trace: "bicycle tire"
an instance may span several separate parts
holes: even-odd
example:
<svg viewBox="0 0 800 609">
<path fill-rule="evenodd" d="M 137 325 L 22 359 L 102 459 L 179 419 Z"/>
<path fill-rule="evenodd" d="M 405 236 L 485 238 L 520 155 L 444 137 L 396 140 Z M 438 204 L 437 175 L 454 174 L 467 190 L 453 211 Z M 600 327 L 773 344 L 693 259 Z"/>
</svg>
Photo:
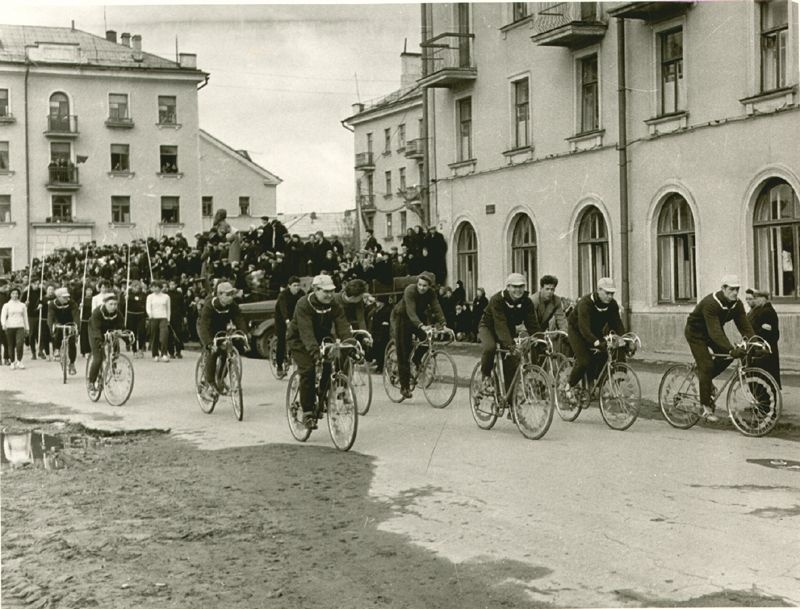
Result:
<svg viewBox="0 0 800 609">
<path fill-rule="evenodd" d="M 495 395 L 487 396 L 481 395 L 482 381 L 481 363 L 477 362 L 470 377 L 469 394 L 470 409 L 474 420 L 479 429 L 488 430 L 492 429 L 498 419 Z M 487 410 L 485 404 L 489 403 L 489 410 Z"/>
<path fill-rule="evenodd" d="M 673 427 L 680 429 L 688 429 L 695 425 L 701 418 L 697 409 L 700 403 L 698 382 L 696 374 L 691 365 L 685 364 L 676 364 L 667 369 L 661 379 L 659 386 L 658 398 L 661 411 L 666 421 Z"/>
<path fill-rule="evenodd" d="M 638 417 L 641 401 L 641 388 L 638 377 L 630 366 L 621 362 L 615 362 L 610 365 L 610 370 L 603 383 L 600 393 L 600 407 L 602 418 L 610 428 L 619 431 L 623 431 L 627 429 L 635 422 Z M 625 383 L 621 382 L 620 375 L 625 376 Z"/>
<path fill-rule="evenodd" d="M 333 375 L 328 389 L 327 410 L 327 419 L 330 436 L 336 448 L 341 451 L 348 451 L 353 445 L 356 438 L 358 426 L 358 405 L 356 396 L 349 379 L 346 375 L 340 372 Z"/>
<path fill-rule="evenodd" d="M 227 369 L 229 384 L 228 396 L 230 400 L 233 409 L 234 415 L 238 421 L 242 421 L 244 413 L 243 395 L 241 383 L 242 373 L 241 357 L 237 350 L 231 347 L 233 350 Z"/>
<path fill-rule="evenodd" d="M 373 389 L 372 386 L 372 380 L 370 372 L 369 364 L 365 359 L 359 362 L 352 362 L 352 379 L 351 384 L 356 395 L 358 407 L 358 412 L 359 416 L 365 416 L 369 411 L 371 406 Z"/>
<path fill-rule="evenodd" d="M 549 429 L 552 422 L 554 409 L 553 390 L 550 377 L 540 366 L 529 364 L 524 365 L 514 391 L 512 409 L 514 416 L 514 421 L 521 434 L 528 439 L 537 440 L 543 437 Z"/>
<path fill-rule="evenodd" d="M 422 364 L 424 368 L 420 375 L 424 374 L 426 381 L 422 386 L 423 393 L 430 406 L 439 409 L 447 407 L 452 401 L 455 396 L 457 388 L 457 370 L 455 360 L 445 351 L 433 350 L 424 357 Z"/>
<path fill-rule="evenodd" d="M 65 384 L 67 383 L 68 359 L 68 354 L 67 341 L 63 339 L 60 355 L 60 361 L 62 373 L 62 383 Z"/>
<path fill-rule="evenodd" d="M 111 360 L 105 367 L 106 372 L 104 378 L 104 393 L 107 403 L 112 406 L 119 407 L 124 405 L 129 399 L 133 389 L 135 380 L 133 364 L 126 355 L 120 353 L 112 356 Z"/>
<path fill-rule="evenodd" d="M 200 356 L 197 361 L 195 368 L 195 392 L 196 398 L 201 409 L 204 413 L 209 414 L 213 412 L 220 395 L 212 388 L 207 386 L 204 376 L 205 374 L 205 360 L 207 356 L 207 351 L 203 349 Z"/>
<path fill-rule="evenodd" d="M 751 437 L 761 437 L 771 432 L 779 420 L 782 410 L 782 395 L 777 383 L 773 377 L 763 369 L 748 366 L 741 371 L 741 375 L 745 377 L 746 388 L 742 385 L 741 377 L 737 374 L 729 387 L 726 400 L 729 416 L 734 426 L 744 435 Z M 737 394 L 742 396 L 738 404 L 734 404 Z M 767 405 L 765 398 L 770 401 Z"/>
<path fill-rule="evenodd" d="M 295 370 L 289 378 L 286 395 L 286 407 L 287 419 L 291 434 L 297 441 L 306 442 L 312 431 L 303 424 L 303 413 L 300 401 L 300 376 L 299 371 Z"/>
<path fill-rule="evenodd" d="M 580 414 L 582 410 L 582 405 L 581 400 L 572 401 L 567 398 L 566 391 L 569 386 L 568 380 L 574 364 L 574 360 L 565 356 L 565 360 L 560 360 L 558 365 L 554 371 L 555 382 L 554 383 L 554 396 L 556 409 L 561 419 L 567 422 L 574 422 Z"/>
<path fill-rule="evenodd" d="M 101 380 L 101 385 L 99 390 L 95 391 L 93 386 L 89 383 L 89 373 L 93 359 L 93 357 L 90 353 L 87 358 L 85 376 L 85 382 L 89 399 L 93 402 L 98 402 L 102 394 L 102 381 L 103 373 L 102 367 L 98 375 Z"/>
<path fill-rule="evenodd" d="M 389 400 L 395 403 L 401 402 L 403 398 L 400 389 L 398 361 L 395 343 L 392 339 L 387 345 L 384 358 L 383 377 L 383 383 L 385 391 Z"/>
<path fill-rule="evenodd" d="M 280 379 L 278 372 L 277 361 L 277 336 L 271 336 L 269 343 L 269 350 L 268 352 L 269 366 L 272 374 L 275 379 Z"/>
</svg>

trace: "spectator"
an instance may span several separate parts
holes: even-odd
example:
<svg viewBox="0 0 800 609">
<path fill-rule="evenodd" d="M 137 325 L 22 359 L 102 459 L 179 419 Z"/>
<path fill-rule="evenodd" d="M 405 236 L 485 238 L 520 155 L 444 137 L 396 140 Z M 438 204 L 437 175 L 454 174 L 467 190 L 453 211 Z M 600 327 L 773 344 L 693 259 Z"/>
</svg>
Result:
<svg viewBox="0 0 800 609">
<path fill-rule="evenodd" d="M 168 347 L 169 321 L 171 317 L 170 304 L 170 299 L 168 295 L 162 292 L 162 283 L 157 280 L 151 286 L 152 293 L 147 296 L 146 303 L 146 310 L 150 326 L 150 338 L 151 352 L 153 361 L 169 362 Z"/>
<path fill-rule="evenodd" d="M 476 291 L 476 295 L 472 303 L 472 322 L 471 331 L 473 336 L 477 337 L 478 331 L 478 326 L 485 310 L 488 305 L 488 300 L 485 294 L 485 290 L 479 286 Z"/>
<path fill-rule="evenodd" d="M 770 374 L 778 384 L 779 388 L 782 388 L 781 380 L 778 342 L 780 338 L 779 322 L 777 314 L 769 299 L 769 292 L 761 289 L 747 289 L 746 294 L 746 301 L 750 308 L 747 317 L 756 335 L 767 341 L 771 349 L 771 353 L 762 356 L 754 361 L 754 365 L 761 368 Z"/>
</svg>

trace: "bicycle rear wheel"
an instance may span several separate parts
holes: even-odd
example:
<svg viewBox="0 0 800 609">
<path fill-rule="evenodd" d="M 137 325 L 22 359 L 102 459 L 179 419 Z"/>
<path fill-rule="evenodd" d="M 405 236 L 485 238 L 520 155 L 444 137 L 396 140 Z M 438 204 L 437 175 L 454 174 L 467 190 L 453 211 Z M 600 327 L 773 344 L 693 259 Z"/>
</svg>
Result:
<svg viewBox="0 0 800 609">
<path fill-rule="evenodd" d="M 238 351 L 234 350 L 229 359 L 228 366 L 228 386 L 229 384 L 228 396 L 231 402 L 234 414 L 238 421 L 242 421 L 244 409 L 242 388 L 241 384 L 242 372 L 241 357 Z"/>
<path fill-rule="evenodd" d="M 277 364 L 277 337 L 273 336 L 269 342 L 269 349 L 268 356 L 270 369 L 275 379 L 279 379 L 278 369 Z"/>
<path fill-rule="evenodd" d="M 67 383 L 68 350 L 67 345 L 67 340 L 62 341 L 62 346 L 60 354 L 60 361 L 62 373 L 62 383 L 65 384 Z"/>
<path fill-rule="evenodd" d="M 134 368 L 129 358 L 123 354 L 114 354 L 105 369 L 104 388 L 104 393 L 106 401 L 112 406 L 121 406 L 125 404 L 129 398 L 132 392 L 134 384 Z"/>
<path fill-rule="evenodd" d="M 100 399 L 102 392 L 102 380 L 103 374 L 102 367 L 97 377 L 100 379 L 100 388 L 96 390 L 94 386 L 89 381 L 89 373 L 93 360 L 93 356 L 90 354 L 87 358 L 85 374 L 85 380 L 88 396 L 91 401 L 96 402 Z"/>
<path fill-rule="evenodd" d="M 554 386 L 554 391 L 555 403 L 557 411 L 562 420 L 569 422 L 573 422 L 579 415 L 582 409 L 581 404 L 581 400 L 571 400 L 567 397 L 566 392 L 569 386 L 569 377 L 575 361 L 563 355 L 563 359 L 553 360 L 555 381 Z"/>
<path fill-rule="evenodd" d="M 480 429 L 489 430 L 494 426 L 498 418 L 495 395 L 483 395 L 482 391 L 482 380 L 481 363 L 477 362 L 474 368 L 470 379 L 469 392 L 469 397 L 470 407 L 473 418 Z"/>
<path fill-rule="evenodd" d="M 603 419 L 610 428 L 621 431 L 628 429 L 638 417 L 641 399 L 641 390 L 638 378 L 632 368 L 624 363 L 616 362 L 611 364 L 608 377 L 604 381 L 603 386 L 600 392 L 600 408 Z"/>
<path fill-rule="evenodd" d="M 680 429 L 688 429 L 697 423 L 700 418 L 697 409 L 700 405 L 698 379 L 692 366 L 685 364 L 678 364 L 669 368 L 664 374 L 660 382 L 658 395 L 659 403 L 663 416 L 671 426 Z"/>
<path fill-rule="evenodd" d="M 513 395 L 513 403 L 514 421 L 522 435 L 531 440 L 537 440 L 544 436 L 548 430 L 552 422 L 554 406 L 552 396 L 553 392 L 549 376 L 541 367 L 534 365 L 525 365 L 522 370 Z"/>
<path fill-rule="evenodd" d="M 736 428 L 743 434 L 747 436 L 758 437 L 766 435 L 773 430 L 779 419 L 782 409 L 782 395 L 775 379 L 767 372 L 762 369 L 749 367 L 742 370 L 742 376 L 737 375 L 733 380 L 729 388 L 727 396 L 727 406 L 730 418 Z"/>
<path fill-rule="evenodd" d="M 200 407 L 203 412 L 208 414 L 212 413 L 219 398 L 219 394 L 205 382 L 205 364 L 208 353 L 203 349 L 195 367 L 195 391 L 197 400 Z"/>
<path fill-rule="evenodd" d="M 362 416 L 366 415 L 370 409 L 372 398 L 372 380 L 368 363 L 365 359 L 359 362 L 351 362 L 352 367 L 351 384 L 356 395 L 358 407 L 358 414 Z"/>
<path fill-rule="evenodd" d="M 399 370 L 397 352 L 395 343 L 392 339 L 387 345 L 385 354 L 383 372 L 383 385 L 388 398 L 393 402 L 398 403 L 402 400 L 402 395 L 400 389 Z"/>
<path fill-rule="evenodd" d="M 345 374 L 337 373 L 332 376 L 327 398 L 327 418 L 330 435 L 335 447 L 344 452 L 351 448 L 356 438 L 358 423 L 358 410 L 357 399 L 349 380 Z"/>
<path fill-rule="evenodd" d="M 419 384 L 422 386 L 424 395 L 429 404 L 435 408 L 446 408 L 454 398 L 457 387 L 457 371 L 455 361 L 446 351 L 433 350 L 430 354 L 426 354 L 422 364 L 423 368 L 420 372 Z"/>
<path fill-rule="evenodd" d="M 290 430 L 294 438 L 301 442 L 305 442 L 310 435 L 311 430 L 304 425 L 303 418 L 303 412 L 300 401 L 300 374 L 296 369 L 291 375 L 289 379 L 286 396 L 286 406 L 287 418 Z"/>
</svg>

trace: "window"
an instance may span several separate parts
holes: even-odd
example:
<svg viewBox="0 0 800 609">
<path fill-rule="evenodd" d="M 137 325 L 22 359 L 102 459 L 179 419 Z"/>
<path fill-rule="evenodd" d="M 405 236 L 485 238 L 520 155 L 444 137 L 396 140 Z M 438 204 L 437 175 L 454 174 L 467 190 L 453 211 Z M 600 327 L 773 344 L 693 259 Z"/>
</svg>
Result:
<svg viewBox="0 0 800 609">
<path fill-rule="evenodd" d="M 512 5 L 512 21 L 515 22 L 525 18 L 528 14 L 528 10 L 527 3 L 523 3 L 514 2 Z"/>
<path fill-rule="evenodd" d="M 366 182 L 367 195 L 371 197 L 374 193 L 374 184 L 373 175 L 369 174 L 365 176 Z"/>
<path fill-rule="evenodd" d="M 386 213 L 385 216 L 386 233 L 386 237 L 389 238 L 393 236 L 393 218 L 392 213 Z"/>
<path fill-rule="evenodd" d="M 392 180 L 391 171 L 385 171 L 385 196 L 392 196 Z"/>
<path fill-rule="evenodd" d="M 523 148 L 529 146 L 529 80 L 526 78 L 513 83 L 515 122 L 514 148 Z"/>
<path fill-rule="evenodd" d="M 0 171 L 7 170 L 10 168 L 9 162 L 9 142 L 5 141 L 0 141 Z"/>
<path fill-rule="evenodd" d="M 800 273 L 798 266 L 798 252 L 800 252 L 800 204 L 797 194 L 786 181 L 775 178 L 765 183 L 757 199 L 754 219 L 756 284 L 769 290 L 774 296 L 798 298 L 798 281 Z"/>
<path fill-rule="evenodd" d="M 11 223 L 11 195 L 0 195 L 0 223 Z"/>
<path fill-rule="evenodd" d="M 406 124 L 400 124 L 398 128 L 398 149 L 401 150 L 405 148 L 406 144 Z"/>
<path fill-rule="evenodd" d="M 9 89 L 0 89 L 0 117 L 6 117 L 10 116 L 9 101 Z"/>
<path fill-rule="evenodd" d="M 179 206 L 179 197 L 173 196 L 161 196 L 161 223 L 166 224 L 178 224 L 180 221 Z"/>
<path fill-rule="evenodd" d="M 372 153 L 373 151 L 373 133 L 368 133 L 366 134 L 367 144 L 367 152 Z"/>
<path fill-rule="evenodd" d="M 239 203 L 240 215 L 246 216 L 250 215 L 250 196 L 239 196 Z"/>
<path fill-rule="evenodd" d="M 418 181 L 417 183 L 421 185 L 425 184 L 424 175 L 424 167 L 423 163 L 418 163 L 417 165 L 418 177 Z"/>
<path fill-rule="evenodd" d="M 384 154 L 391 152 L 391 129 L 387 127 L 384 131 Z"/>
<path fill-rule="evenodd" d="M 472 115 L 471 98 L 467 97 L 457 101 L 457 118 L 459 126 L 458 153 L 458 161 L 463 161 L 472 159 Z"/>
<path fill-rule="evenodd" d="M 533 294 L 537 284 L 536 235 L 534 226 L 530 218 L 524 214 L 520 214 L 513 225 L 511 244 L 511 260 L 512 272 L 523 273 L 527 279 L 527 290 Z"/>
<path fill-rule="evenodd" d="M 64 93 L 58 92 L 50 96 L 49 105 L 48 128 L 50 131 L 65 132 L 70 132 L 70 110 L 69 101 L 67 97 Z"/>
<path fill-rule="evenodd" d="M 597 55 L 590 55 L 579 60 L 579 83 L 580 133 L 590 132 L 599 129 L 599 100 L 598 77 L 598 64 Z"/>
<path fill-rule="evenodd" d="M 168 174 L 173 174 L 178 173 L 178 146 L 162 146 L 160 148 L 160 161 L 161 173 Z"/>
<path fill-rule="evenodd" d="M 67 142 L 55 142 L 51 144 L 51 162 L 55 162 L 58 164 L 68 164 L 71 160 L 71 145 Z"/>
<path fill-rule="evenodd" d="M 129 118 L 128 107 L 128 94 L 109 94 L 109 118 L 113 120 L 125 120 Z"/>
<path fill-rule="evenodd" d="M 67 142 L 55 142 L 50 145 L 51 155 L 51 160 L 48 168 L 50 183 L 77 183 L 77 172 L 71 160 L 71 145 Z"/>
<path fill-rule="evenodd" d="M 202 217 L 213 217 L 213 196 L 203 196 L 201 201 L 202 209 Z"/>
<path fill-rule="evenodd" d="M 786 50 L 788 38 L 788 4 L 786 0 L 770 0 L 766 2 L 760 2 L 761 48 L 761 91 L 764 92 L 786 87 L 786 67 L 787 59 Z"/>
<path fill-rule="evenodd" d="M 10 274 L 12 270 L 12 252 L 11 248 L 0 248 L 0 275 Z"/>
<path fill-rule="evenodd" d="M 696 296 L 695 239 L 695 230 L 692 212 L 686 200 L 678 194 L 672 194 L 665 201 L 659 215 L 657 230 L 658 250 L 658 270 L 659 302 L 695 301 Z"/>
<path fill-rule="evenodd" d="M 129 145 L 125 144 L 111 144 L 111 170 L 114 172 L 130 172 L 129 155 Z"/>
<path fill-rule="evenodd" d="M 471 224 L 465 222 L 459 227 L 456 238 L 457 278 L 464 282 L 467 300 L 470 301 L 475 297 L 475 293 L 478 286 L 477 243 L 476 235 L 474 229 Z"/>
<path fill-rule="evenodd" d="M 159 124 L 169 125 L 173 125 L 177 124 L 176 100 L 176 96 L 158 96 L 159 120 Z"/>
<path fill-rule="evenodd" d="M 126 224 L 130 223 L 130 196 L 111 196 L 111 218 L 113 223 L 118 224 Z"/>
<path fill-rule="evenodd" d="M 423 138 L 425 133 L 424 132 L 424 126 L 423 119 L 419 117 L 418 122 L 418 138 Z"/>
<path fill-rule="evenodd" d="M 407 212 L 405 211 L 401 211 L 399 212 L 400 218 L 400 234 L 405 234 L 407 230 Z"/>
<path fill-rule="evenodd" d="M 400 168 L 399 169 L 399 189 L 403 192 L 406 188 L 406 168 L 402 167 Z"/>
<path fill-rule="evenodd" d="M 598 278 L 609 276 L 608 235 L 607 228 L 602 213 L 595 207 L 590 207 L 583 214 L 579 224 L 578 237 L 579 291 L 581 295 L 594 291 Z"/>
<path fill-rule="evenodd" d="M 682 30 L 678 29 L 660 34 L 660 66 L 661 74 L 660 78 L 661 94 L 660 113 L 661 115 L 679 112 L 684 109 L 683 74 L 683 43 Z"/>
<path fill-rule="evenodd" d="M 72 197 L 69 195 L 54 195 L 51 199 L 51 216 L 54 221 L 69 222 L 72 220 Z"/>
</svg>

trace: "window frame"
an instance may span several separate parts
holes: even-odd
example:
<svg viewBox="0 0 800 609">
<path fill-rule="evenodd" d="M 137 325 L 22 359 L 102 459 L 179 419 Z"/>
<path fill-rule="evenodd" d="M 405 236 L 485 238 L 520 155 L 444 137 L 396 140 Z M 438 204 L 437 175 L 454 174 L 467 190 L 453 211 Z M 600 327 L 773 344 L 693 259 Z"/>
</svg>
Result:
<svg viewBox="0 0 800 609">
<path fill-rule="evenodd" d="M 5 114 L 1 112 L 2 106 L 0 106 L 0 118 L 9 118 L 13 115 L 11 111 L 11 90 L 8 88 L 0 88 L 0 92 L 5 91 L 6 110 Z"/>
<path fill-rule="evenodd" d="M 120 225 L 131 224 L 131 197 L 128 195 L 111 195 L 111 223 Z M 127 219 L 115 219 L 115 215 L 119 206 L 124 206 L 128 209 L 122 213 L 127 215 Z"/>
<path fill-rule="evenodd" d="M 606 276 L 610 276 L 611 264 L 610 229 L 605 215 L 599 206 L 595 204 L 590 204 L 585 207 L 578 216 L 576 229 L 577 247 L 578 293 L 582 296 L 595 291 L 597 280 L 604 275 L 594 276 L 597 270 L 596 259 L 596 250 L 600 249 L 603 255 Z M 591 236 L 587 239 L 582 238 L 581 229 L 584 222 L 590 215 L 599 217 L 605 229 L 605 238 Z M 589 286 L 583 286 L 584 267 L 586 262 L 582 259 L 582 253 L 584 249 L 588 250 L 591 259 L 590 261 L 591 277 L 589 277 Z"/>
<path fill-rule="evenodd" d="M 180 172 L 178 161 L 179 154 L 177 145 L 167 145 L 163 144 L 159 146 L 159 174 L 179 174 Z M 164 171 L 165 163 L 165 156 L 173 156 L 168 152 L 163 149 L 171 149 L 174 148 L 174 170 Z"/>
<path fill-rule="evenodd" d="M 132 117 L 130 101 L 130 95 L 127 93 L 118 93 L 108 92 L 108 114 L 107 118 L 112 121 L 129 121 Z M 125 96 L 125 110 L 126 108 L 125 116 L 112 116 L 112 102 L 111 100 L 112 96 Z"/>
<path fill-rule="evenodd" d="M 472 95 L 466 95 L 459 98 L 455 99 L 456 139 L 456 162 L 465 162 L 474 160 L 474 124 L 472 104 Z M 467 102 L 469 105 L 469 120 L 465 121 L 462 117 L 462 109 Z M 465 123 L 468 127 L 467 150 L 464 150 L 464 138 L 463 131 Z"/>
<path fill-rule="evenodd" d="M 130 160 L 130 144 L 122 144 L 112 143 L 110 146 L 110 154 L 111 172 L 128 173 L 131 171 Z M 115 168 L 114 160 L 115 154 L 120 155 L 124 154 L 119 152 L 115 153 L 113 148 L 116 146 L 125 147 L 126 149 L 123 157 L 125 160 L 125 167 L 118 169 Z"/>
<path fill-rule="evenodd" d="M 759 80 L 759 92 L 763 94 L 782 89 L 787 86 L 789 78 L 788 66 L 790 62 L 790 54 L 787 50 L 790 46 L 790 30 L 789 26 L 791 18 L 792 8 L 785 0 L 768 0 L 757 2 L 758 52 Z M 774 80 L 774 86 L 767 88 L 765 84 L 765 39 L 775 37 L 777 43 L 775 47 L 775 72 L 772 76 Z M 785 4 L 787 18 L 785 23 L 765 29 L 765 14 L 770 6 L 779 3 Z M 780 41 L 783 40 L 783 57 L 782 59 Z"/>
<path fill-rule="evenodd" d="M 655 32 L 657 42 L 658 100 L 657 116 L 666 116 L 686 111 L 686 84 L 685 61 L 686 57 L 685 48 L 685 31 L 682 23 L 671 27 L 665 28 Z M 673 95 L 673 109 L 666 109 L 666 92 L 665 69 L 667 65 L 675 65 L 676 67 Z M 664 59 L 666 45 L 668 37 L 680 32 L 681 40 L 681 53 L 680 58 Z"/>
<path fill-rule="evenodd" d="M 407 187 L 406 172 L 406 168 L 401 166 L 398 170 L 398 182 L 399 182 L 398 186 L 401 191 L 405 191 Z"/>
<path fill-rule="evenodd" d="M 657 300 L 658 304 L 673 304 L 678 305 L 696 302 L 698 290 L 697 271 L 697 228 L 692 208 L 685 196 L 678 192 L 671 191 L 663 196 L 658 212 L 655 218 L 656 246 Z M 675 254 L 679 243 L 691 250 L 690 268 L 691 278 L 691 289 L 689 294 L 683 297 L 678 296 L 680 275 L 678 267 L 679 261 Z M 662 219 L 676 203 L 680 203 L 686 208 L 687 216 L 691 223 L 691 228 L 681 228 L 662 231 Z M 665 295 L 665 280 L 667 276 L 664 272 L 664 266 L 671 262 L 668 275 L 671 279 L 671 284 L 669 288 L 669 296 Z M 669 245 L 670 261 L 665 260 L 662 255 L 662 246 L 665 242 Z"/>
<path fill-rule="evenodd" d="M 157 95 L 157 101 L 158 125 L 178 125 L 177 104 L 177 95 Z M 174 101 L 173 107 L 173 114 L 171 122 L 162 120 L 162 99 L 166 100 L 171 99 Z M 165 104 L 166 112 L 168 112 L 169 106 Z"/>
<path fill-rule="evenodd" d="M 50 198 L 50 217 L 55 220 L 59 219 L 65 222 L 74 222 L 74 199 L 71 194 L 58 193 L 56 194 L 52 194 Z M 56 199 L 63 199 L 61 198 L 68 200 L 68 215 L 64 216 L 54 214 Z M 59 202 L 59 206 L 64 203 Z"/>
<path fill-rule="evenodd" d="M 399 213 L 400 219 L 400 234 L 404 235 L 407 230 L 407 211 L 402 209 Z"/>
<path fill-rule="evenodd" d="M 214 214 L 213 203 L 214 197 L 209 195 L 201 196 L 201 216 L 204 218 L 211 217 L 212 219 Z M 206 213 L 206 204 L 209 204 L 208 213 Z"/>
<path fill-rule="evenodd" d="M 386 155 L 391 154 L 392 149 L 391 148 L 391 139 L 392 141 L 391 133 L 391 128 L 384 128 L 384 147 L 383 154 Z"/>
<path fill-rule="evenodd" d="M 11 171 L 10 160 L 10 141 L 4 140 L 0 142 L 0 172 L 6 172 Z"/>
<path fill-rule="evenodd" d="M 13 222 L 12 209 L 12 194 L 0 194 L 0 224 L 10 224 Z M 7 218 L 4 219 L 3 210 L 7 207 Z"/>
<path fill-rule="evenodd" d="M 391 170 L 384 171 L 385 183 L 385 190 L 384 197 L 387 198 L 393 196 L 392 185 L 392 174 Z"/>
<path fill-rule="evenodd" d="M 169 225 L 177 225 L 181 223 L 180 214 L 180 196 L 168 195 L 162 195 L 160 199 L 160 224 Z M 164 220 L 165 203 L 173 203 L 173 199 L 176 207 L 174 207 L 176 214 L 175 221 Z"/>
<path fill-rule="evenodd" d="M 600 49 L 596 47 L 591 47 L 575 55 L 575 80 L 576 112 L 575 116 L 576 122 L 576 135 L 579 136 L 597 132 L 602 130 L 602 90 L 601 86 L 602 78 L 600 56 Z M 584 82 L 584 65 L 589 59 L 594 59 L 596 71 L 595 80 L 590 83 L 594 89 L 595 104 L 594 111 L 594 125 L 590 128 L 585 128 L 584 111 L 584 90 L 586 86 Z"/>
<path fill-rule="evenodd" d="M 405 150 L 406 144 L 406 123 L 402 123 L 398 125 L 397 136 L 398 142 L 397 146 L 398 152 Z"/>
<path fill-rule="evenodd" d="M 513 150 L 522 149 L 530 147 L 532 138 L 531 134 L 530 79 L 529 74 L 514 76 L 510 82 L 512 135 L 511 148 Z M 520 130 L 519 109 L 521 105 L 525 106 L 527 115 L 524 122 L 525 126 L 524 131 L 524 142 L 520 142 Z M 520 103 L 519 98 L 519 87 L 524 82 L 526 86 L 527 98 L 524 103 Z"/>
<path fill-rule="evenodd" d="M 239 214 L 241 216 L 245 216 L 249 217 L 251 209 L 251 196 L 238 196 Z M 243 203 L 247 206 L 243 209 Z"/>
<path fill-rule="evenodd" d="M 478 253 L 480 249 L 476 230 L 471 221 L 466 220 L 459 223 L 454 234 L 454 243 L 456 279 L 462 280 L 464 284 L 466 300 L 471 301 L 474 299 L 476 291 L 479 286 L 479 262 Z M 470 244 L 468 239 L 464 238 L 465 232 L 468 228 L 471 233 L 474 244 Z M 466 240 L 465 246 L 472 245 L 474 247 L 462 248 L 462 239 Z"/>
<path fill-rule="evenodd" d="M 4 274 L 6 272 L 2 264 L 2 260 L 7 258 L 9 261 L 9 266 L 7 272 L 12 272 L 14 263 L 14 247 L 0 247 L 0 274 Z M 3 255 L 5 251 L 9 252 L 7 256 Z"/>
<path fill-rule="evenodd" d="M 756 285 L 765 287 L 771 292 L 773 301 L 792 302 L 800 302 L 800 269 L 797 264 L 800 259 L 800 196 L 789 181 L 781 177 L 773 176 L 762 181 L 756 195 L 751 218 L 753 240 L 754 274 Z M 773 230 L 790 229 L 794 243 L 792 250 L 792 270 L 793 292 L 790 296 L 781 294 L 773 281 L 773 275 L 774 267 L 766 269 L 769 275 L 766 279 L 762 277 L 759 265 L 762 244 L 759 232 L 767 231 L 767 255 L 763 259 L 770 260 L 769 252 L 776 251 Z M 794 197 L 793 201 L 794 217 L 782 218 L 759 221 L 757 217 L 763 204 L 771 205 L 771 199 L 768 193 L 774 188 L 781 185 L 786 185 Z M 784 283 L 786 278 L 782 277 L 780 283 Z"/>
<path fill-rule="evenodd" d="M 510 12 L 511 14 L 511 23 L 516 23 L 525 19 L 531 16 L 527 2 L 511 2 Z M 518 10 L 519 8 L 523 8 L 524 10 L 521 14 Z"/>
<path fill-rule="evenodd" d="M 386 239 L 394 237 L 393 232 L 393 213 L 387 212 L 384 217 L 385 217 L 385 235 Z"/>
<path fill-rule="evenodd" d="M 527 281 L 527 289 L 531 294 L 535 292 L 538 280 L 538 237 L 535 225 L 532 218 L 527 214 L 523 212 L 515 214 L 511 221 L 509 238 L 511 271 L 526 275 Z M 526 222 L 530 229 L 533 240 L 528 242 L 516 243 L 515 239 L 519 228 Z M 528 270 L 525 269 L 526 263 L 530 266 Z M 518 262 L 522 263 L 520 268 Z"/>
</svg>

